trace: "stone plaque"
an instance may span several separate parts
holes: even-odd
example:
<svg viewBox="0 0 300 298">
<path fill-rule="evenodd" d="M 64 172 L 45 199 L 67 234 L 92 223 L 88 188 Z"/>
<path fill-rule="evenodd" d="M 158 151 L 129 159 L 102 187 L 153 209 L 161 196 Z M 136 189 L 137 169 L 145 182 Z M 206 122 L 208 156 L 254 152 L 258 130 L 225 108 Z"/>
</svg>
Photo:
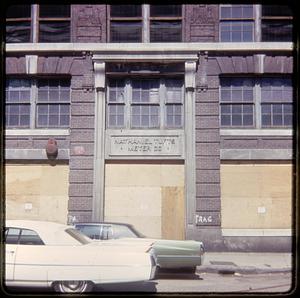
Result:
<svg viewBox="0 0 300 298">
<path fill-rule="evenodd" d="M 182 156 L 182 148 L 181 139 L 179 135 L 173 136 L 168 135 L 164 136 L 151 136 L 147 135 L 143 136 L 118 136 L 114 135 L 110 137 L 110 150 L 109 155 L 112 156 Z"/>
</svg>

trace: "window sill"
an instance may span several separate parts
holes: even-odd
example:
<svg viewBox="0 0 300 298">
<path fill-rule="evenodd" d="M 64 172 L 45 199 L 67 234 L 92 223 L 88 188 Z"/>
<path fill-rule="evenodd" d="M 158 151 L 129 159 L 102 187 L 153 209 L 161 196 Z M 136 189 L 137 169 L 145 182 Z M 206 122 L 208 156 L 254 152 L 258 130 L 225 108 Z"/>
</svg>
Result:
<svg viewBox="0 0 300 298">
<path fill-rule="evenodd" d="M 271 129 L 245 129 L 241 128 L 239 129 L 220 129 L 220 135 L 223 136 L 293 136 L 293 130 L 291 129 L 277 129 L 279 128 Z"/>
<path fill-rule="evenodd" d="M 62 136 L 66 136 L 70 134 L 70 130 L 68 129 L 6 129 L 5 131 L 5 135 L 8 136 L 17 136 L 21 135 L 24 136 L 28 135 L 33 136 L 48 136 L 52 135 L 56 136 L 57 135 Z"/>
</svg>

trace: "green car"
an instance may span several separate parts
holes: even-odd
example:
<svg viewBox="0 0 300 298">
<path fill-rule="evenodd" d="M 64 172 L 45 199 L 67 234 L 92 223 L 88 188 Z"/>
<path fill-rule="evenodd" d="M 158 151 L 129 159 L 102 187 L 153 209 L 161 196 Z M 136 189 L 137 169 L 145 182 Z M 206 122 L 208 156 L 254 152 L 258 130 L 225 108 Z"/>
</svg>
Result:
<svg viewBox="0 0 300 298">
<path fill-rule="evenodd" d="M 153 239 L 147 238 L 139 232 L 130 224 L 103 222 L 85 222 L 83 223 L 75 223 L 74 227 L 92 239 L 99 240 L 105 240 L 118 239 L 118 242 L 137 244 L 148 244 L 152 246 L 152 252 L 156 258 L 157 266 L 161 269 L 178 269 L 190 272 L 194 272 L 197 266 L 203 265 L 204 253 L 204 247 L 203 242 L 191 240 L 175 240 Z"/>
</svg>

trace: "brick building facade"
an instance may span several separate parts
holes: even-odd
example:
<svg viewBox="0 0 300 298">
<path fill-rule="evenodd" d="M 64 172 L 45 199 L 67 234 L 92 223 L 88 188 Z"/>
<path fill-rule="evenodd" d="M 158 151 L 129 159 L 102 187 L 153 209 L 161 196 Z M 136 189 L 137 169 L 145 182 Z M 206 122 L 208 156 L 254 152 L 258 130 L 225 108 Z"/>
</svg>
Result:
<svg viewBox="0 0 300 298">
<path fill-rule="evenodd" d="M 6 217 L 11 218 L 31 218 L 66 222 L 72 217 L 78 221 L 121 221 L 131 223 L 149 237 L 156 237 L 203 240 L 208 250 L 281 251 L 290 249 L 292 221 L 292 155 L 293 139 L 292 126 L 293 110 L 292 75 L 293 71 L 292 14 L 288 7 L 253 5 L 162 5 L 128 5 L 65 5 L 57 9 L 47 5 L 35 5 L 9 8 L 6 21 L 6 121 L 5 138 L 6 180 Z M 47 155 L 46 148 L 49 140 L 55 138 L 58 151 L 56 158 Z"/>
</svg>

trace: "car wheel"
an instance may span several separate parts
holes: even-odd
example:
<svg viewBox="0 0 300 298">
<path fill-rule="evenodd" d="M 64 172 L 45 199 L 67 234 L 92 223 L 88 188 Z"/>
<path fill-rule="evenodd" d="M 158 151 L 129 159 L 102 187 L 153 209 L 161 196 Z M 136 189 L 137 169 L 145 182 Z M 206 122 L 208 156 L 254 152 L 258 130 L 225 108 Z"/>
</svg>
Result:
<svg viewBox="0 0 300 298">
<path fill-rule="evenodd" d="M 87 281 L 69 280 L 71 281 L 58 281 L 53 284 L 53 287 L 56 292 L 63 293 L 83 293 L 91 291 L 93 287 L 93 285 L 91 282 Z"/>
</svg>

